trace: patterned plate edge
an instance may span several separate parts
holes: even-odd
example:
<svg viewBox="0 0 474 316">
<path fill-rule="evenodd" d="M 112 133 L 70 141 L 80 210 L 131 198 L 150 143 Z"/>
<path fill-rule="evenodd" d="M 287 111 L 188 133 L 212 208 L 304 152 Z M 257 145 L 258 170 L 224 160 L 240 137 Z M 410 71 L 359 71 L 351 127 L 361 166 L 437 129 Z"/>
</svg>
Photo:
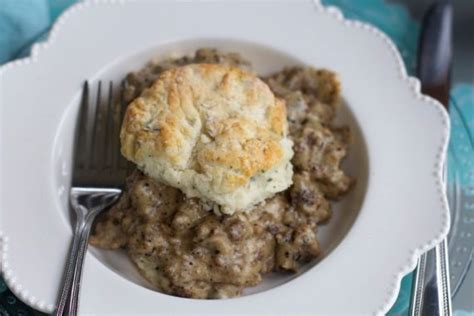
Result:
<svg viewBox="0 0 474 316">
<path fill-rule="evenodd" d="M 373 35 L 377 40 L 381 40 L 391 52 L 397 63 L 399 76 L 405 82 L 416 98 L 428 105 L 434 106 L 441 118 L 443 125 L 443 135 L 434 166 L 433 175 L 438 191 L 440 202 L 445 211 L 442 220 L 443 224 L 441 229 L 432 240 L 412 249 L 409 257 L 404 259 L 404 263 L 399 270 L 394 274 L 392 282 L 387 286 L 385 299 L 373 314 L 385 314 L 394 303 L 400 287 L 400 282 L 404 275 L 413 270 L 420 254 L 431 248 L 445 238 L 449 230 L 450 222 L 447 197 L 444 191 L 442 172 L 446 157 L 450 127 L 449 117 L 447 113 L 439 102 L 421 93 L 419 80 L 413 77 L 408 76 L 403 60 L 395 45 L 389 37 L 373 26 L 359 21 L 346 19 L 338 8 L 321 4 L 320 0 L 312 0 L 316 10 L 331 16 L 340 23 L 350 28 L 360 29 Z M 97 4 L 122 4 L 127 0 L 89 0 L 84 2 L 80 2 L 67 9 L 57 20 L 54 24 L 46 41 L 32 45 L 31 56 L 10 62 L 0 66 L 0 78 L 6 71 L 36 62 L 41 51 L 45 50 L 55 43 L 57 34 L 70 17 Z M 43 312 L 50 313 L 55 310 L 53 305 L 40 300 L 33 296 L 17 282 L 13 273 L 8 264 L 8 238 L 0 230 L 0 269 L 7 285 L 15 296 L 30 306 Z"/>
</svg>

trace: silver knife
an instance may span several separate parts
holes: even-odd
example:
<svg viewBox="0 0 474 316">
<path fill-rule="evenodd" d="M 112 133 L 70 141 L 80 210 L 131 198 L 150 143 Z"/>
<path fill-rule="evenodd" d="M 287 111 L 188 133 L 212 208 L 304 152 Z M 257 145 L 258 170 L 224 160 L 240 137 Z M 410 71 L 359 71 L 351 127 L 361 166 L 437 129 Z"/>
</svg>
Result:
<svg viewBox="0 0 474 316">
<path fill-rule="evenodd" d="M 418 51 L 417 74 L 421 82 L 421 88 L 422 92 L 438 100 L 448 109 L 449 103 L 449 94 L 451 83 L 452 46 L 452 7 L 450 1 L 436 1 L 424 15 Z M 437 246 L 420 257 L 417 268 L 415 272 L 410 310 L 410 315 L 414 316 L 425 315 L 451 315 L 452 311 L 449 278 L 449 267 L 447 242 L 446 238 Z"/>
</svg>

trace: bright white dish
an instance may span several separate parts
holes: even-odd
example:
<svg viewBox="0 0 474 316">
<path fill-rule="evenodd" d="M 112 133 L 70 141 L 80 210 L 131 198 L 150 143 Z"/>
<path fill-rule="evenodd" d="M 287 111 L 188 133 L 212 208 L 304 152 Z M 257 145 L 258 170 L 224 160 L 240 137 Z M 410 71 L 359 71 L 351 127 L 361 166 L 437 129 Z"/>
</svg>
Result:
<svg viewBox="0 0 474 316">
<path fill-rule="evenodd" d="M 338 11 L 309 1 L 268 3 L 262 2 L 140 2 L 92 1 L 74 6 L 56 23 L 48 43 L 36 45 L 31 58 L 11 63 L 0 68 L 1 146 L 0 160 L 1 174 L 0 196 L 1 266 L 6 281 L 15 294 L 30 305 L 46 312 L 53 311 L 72 231 L 67 201 L 72 132 L 82 83 L 86 79 L 119 79 L 127 72 L 137 68 L 153 56 L 188 53 L 199 47 L 210 46 L 241 53 L 252 61 L 258 72 L 264 74 L 278 69 L 285 64 L 305 63 L 334 70 L 341 76 L 345 104 L 340 120 L 350 125 L 356 136 L 346 168 L 358 181 L 354 191 L 337 206 L 332 220 L 319 234 L 324 253 L 315 267 L 310 266 L 298 277 L 272 278 L 252 291 L 259 293 L 228 300 L 190 300 L 165 295 L 149 290 L 124 256 L 93 249 L 86 260 L 80 311 L 87 314 L 136 314 L 140 313 L 181 314 L 235 313 L 240 314 L 326 314 L 330 313 L 355 314 L 385 313 L 395 300 L 401 277 L 414 267 L 417 256 L 432 246 L 448 233 L 449 216 L 441 178 L 449 130 L 448 116 L 439 103 L 420 94 L 418 81 L 407 76 L 399 54 L 386 36 L 365 24 L 344 20 Z"/>
</svg>

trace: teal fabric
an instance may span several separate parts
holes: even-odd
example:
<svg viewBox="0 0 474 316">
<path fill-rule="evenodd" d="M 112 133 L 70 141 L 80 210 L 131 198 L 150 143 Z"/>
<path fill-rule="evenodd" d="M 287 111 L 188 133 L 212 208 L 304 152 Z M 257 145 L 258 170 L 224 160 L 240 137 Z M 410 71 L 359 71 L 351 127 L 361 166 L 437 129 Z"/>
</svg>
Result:
<svg viewBox="0 0 474 316">
<path fill-rule="evenodd" d="M 394 4 L 389 4 L 383 0 L 360 0 L 356 1 L 350 0 L 321 0 L 325 4 L 332 5 L 341 9 L 346 18 L 358 20 L 369 23 L 376 26 L 391 38 L 397 46 L 403 58 L 408 71 L 412 75 L 415 71 L 417 43 L 420 26 L 415 20 L 411 19 L 407 10 L 402 6 Z"/>
<path fill-rule="evenodd" d="M 462 311 L 455 311 L 454 314 L 454 316 L 474 316 L 474 312 Z"/>
<path fill-rule="evenodd" d="M 45 39 L 52 24 L 59 15 L 67 8 L 77 0 L 0 0 L 0 65 L 10 60 L 26 56 L 28 55 L 30 46 L 37 41 Z"/>
<path fill-rule="evenodd" d="M 474 86 L 471 84 L 459 84 L 454 87 L 451 93 L 451 111 L 450 115 L 452 125 L 448 159 L 448 182 L 458 181 L 462 187 L 466 190 L 466 194 L 474 195 L 474 139 L 473 135 L 474 129 Z M 466 206 L 467 208 L 474 212 L 474 205 Z"/>
<path fill-rule="evenodd" d="M 0 0 L 0 64 L 18 56 L 21 51 L 33 41 L 37 39 L 39 35 L 43 33 L 49 28 L 51 21 L 49 8 L 47 0 Z"/>
<path fill-rule="evenodd" d="M 51 24 L 65 9 L 77 0 L 0 0 L 0 65 L 12 59 L 24 56 L 28 53 L 28 49 L 35 41 L 43 39 Z M 409 73 L 414 75 L 417 43 L 420 25 L 412 19 L 403 7 L 388 3 L 383 0 L 323 0 L 323 4 L 336 6 L 341 9 L 346 17 L 363 21 L 374 25 L 387 34 L 399 48 Z M 472 103 L 474 99 L 474 86 L 466 84 L 455 86 L 452 92 L 452 137 L 449 150 L 449 172 L 448 179 L 452 180 L 455 174 L 461 174 L 463 184 L 472 186 L 474 182 L 473 152 L 474 110 Z M 30 309 L 13 296 L 0 278 L 0 315 L 42 315 Z M 411 289 L 412 275 L 408 274 L 402 281 L 398 298 L 388 315 L 407 315 Z M 455 315 L 462 316 L 467 315 L 474 316 L 473 312 L 456 311 Z"/>
</svg>

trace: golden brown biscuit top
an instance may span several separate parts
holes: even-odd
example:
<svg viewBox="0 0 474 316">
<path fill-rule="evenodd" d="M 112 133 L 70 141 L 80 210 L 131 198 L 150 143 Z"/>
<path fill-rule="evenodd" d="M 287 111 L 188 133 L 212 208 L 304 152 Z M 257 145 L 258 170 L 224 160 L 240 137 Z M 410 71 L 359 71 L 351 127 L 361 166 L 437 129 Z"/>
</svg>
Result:
<svg viewBox="0 0 474 316">
<path fill-rule="evenodd" d="M 180 188 L 185 192 L 195 190 L 209 192 L 203 197 L 219 203 L 213 196 L 232 192 L 247 185 L 254 177 L 287 164 L 291 158 L 291 143 L 286 137 L 287 132 L 286 111 L 284 102 L 276 98 L 266 84 L 254 75 L 235 67 L 210 64 L 193 64 L 165 71 L 154 84 L 128 106 L 121 132 L 122 152 L 125 157 L 134 162 L 144 171 L 159 181 Z M 202 186 L 202 188 L 188 188 L 188 186 Z M 201 195 L 201 193 L 189 193 L 189 195 Z M 187 179 L 194 176 L 200 179 Z"/>
</svg>

